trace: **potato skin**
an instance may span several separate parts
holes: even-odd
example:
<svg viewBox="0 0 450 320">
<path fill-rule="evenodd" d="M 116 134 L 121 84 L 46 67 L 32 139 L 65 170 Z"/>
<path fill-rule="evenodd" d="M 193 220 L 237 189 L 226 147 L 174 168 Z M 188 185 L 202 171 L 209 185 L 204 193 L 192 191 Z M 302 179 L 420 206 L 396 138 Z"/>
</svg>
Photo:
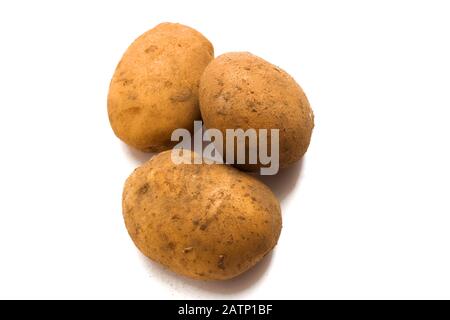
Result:
<svg viewBox="0 0 450 320">
<path fill-rule="evenodd" d="M 198 89 L 200 77 L 206 66 L 213 58 L 214 54 L 213 46 L 204 36 L 194 29 L 180 24 L 168 23 L 162 23 L 142 35 L 132 43 L 123 56 L 116 69 L 110 84 L 108 99 L 108 112 L 110 123 L 115 134 L 127 144 L 142 151 L 155 152 L 168 149 L 174 145 L 170 138 L 174 129 L 181 128 L 192 130 L 193 121 L 201 118 L 198 103 Z"/>
<path fill-rule="evenodd" d="M 221 55 L 212 61 L 205 70 L 201 78 L 199 91 L 200 109 L 206 127 L 220 129 L 224 135 L 227 128 L 234 129 L 241 128 L 245 130 L 250 128 L 259 129 L 279 129 L 280 147 L 279 145 L 280 167 L 284 168 L 298 161 L 305 153 L 309 145 L 314 123 L 314 116 L 309 103 L 302 89 L 291 76 L 279 68 L 256 56 L 246 52 L 233 52 Z M 258 165 L 244 165 L 239 167 L 246 170 L 256 170 L 262 166 Z"/>
<path fill-rule="evenodd" d="M 166 151 L 159 154 L 134 171 L 126 181 L 123 194 L 123 213 L 126 226 L 131 238 L 142 253 L 151 259 L 162 264 L 178 274 L 197 279 L 212 280 L 223 280 L 235 277 L 253 266 L 267 254 L 276 244 L 281 231 L 281 213 L 279 203 L 268 187 L 258 180 L 230 166 L 219 164 L 174 164 L 171 159 L 171 151 Z"/>
</svg>

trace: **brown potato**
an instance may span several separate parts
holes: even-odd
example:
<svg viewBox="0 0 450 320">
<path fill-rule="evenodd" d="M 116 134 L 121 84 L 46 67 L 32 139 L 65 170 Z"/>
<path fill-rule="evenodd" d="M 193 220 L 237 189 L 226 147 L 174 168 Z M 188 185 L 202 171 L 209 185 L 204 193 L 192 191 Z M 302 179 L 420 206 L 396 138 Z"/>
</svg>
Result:
<svg viewBox="0 0 450 320">
<path fill-rule="evenodd" d="M 184 128 L 192 130 L 193 121 L 201 118 L 198 103 L 198 89 L 200 77 L 206 66 L 213 58 L 213 46 L 203 35 L 191 28 L 180 24 L 162 23 L 142 35 L 132 43 L 125 53 L 117 67 L 111 82 L 108 97 L 108 115 L 113 130 L 119 138 L 129 145 L 141 150 L 153 152 L 168 149 L 174 145 L 170 138 L 173 131 L 178 128 Z"/>
<path fill-rule="evenodd" d="M 171 159 L 171 151 L 166 151 L 156 156 L 132 173 L 125 184 L 123 195 L 123 213 L 126 226 L 131 237 L 136 245 L 143 254 L 167 267 L 176 273 L 196 279 L 228 279 L 236 276 L 252 267 L 266 255 L 277 243 L 281 230 L 281 215 L 279 203 L 268 187 L 258 180 L 230 166 L 219 164 L 210 165 L 204 164 L 174 164 Z M 197 155 L 189 152 L 188 156 Z"/>
<path fill-rule="evenodd" d="M 226 53 L 213 60 L 205 70 L 201 78 L 199 91 L 200 107 L 203 120 L 207 128 L 218 128 L 225 137 L 225 129 L 279 129 L 279 156 L 281 168 L 289 166 L 300 159 L 308 148 L 314 124 L 314 116 L 304 92 L 291 76 L 279 68 L 256 56 L 245 52 Z M 255 165 L 244 165 L 239 167 L 248 170 L 254 170 L 260 168 L 261 164 Z M 248 153 L 248 144 L 246 152 Z"/>
</svg>

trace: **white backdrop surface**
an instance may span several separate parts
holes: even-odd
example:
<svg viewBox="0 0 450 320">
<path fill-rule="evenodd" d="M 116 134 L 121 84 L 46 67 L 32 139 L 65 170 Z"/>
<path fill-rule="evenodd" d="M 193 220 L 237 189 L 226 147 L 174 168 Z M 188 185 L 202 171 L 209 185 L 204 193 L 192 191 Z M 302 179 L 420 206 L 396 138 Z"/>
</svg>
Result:
<svg viewBox="0 0 450 320">
<path fill-rule="evenodd" d="M 0 163 L 0 298 L 176 298 L 295 299 L 336 298 L 450 298 L 450 144 L 450 18 L 449 1 L 44 1 L 18 1 L 0 2 L 0 136 L 2 149 Z M 116 65 L 127 46 L 141 33 L 164 21 L 179 22 L 194 27 L 208 37 L 215 46 L 216 55 L 230 51 L 249 51 L 287 70 L 303 87 L 315 112 L 316 124 L 310 148 L 302 163 L 265 180 L 281 199 L 284 227 L 276 250 L 251 271 L 229 282 L 199 282 L 181 278 L 147 260 L 134 247 L 124 227 L 121 212 L 121 193 L 124 180 L 148 155 L 130 150 L 113 135 L 107 119 L 106 100 L 109 82 Z"/>
</svg>

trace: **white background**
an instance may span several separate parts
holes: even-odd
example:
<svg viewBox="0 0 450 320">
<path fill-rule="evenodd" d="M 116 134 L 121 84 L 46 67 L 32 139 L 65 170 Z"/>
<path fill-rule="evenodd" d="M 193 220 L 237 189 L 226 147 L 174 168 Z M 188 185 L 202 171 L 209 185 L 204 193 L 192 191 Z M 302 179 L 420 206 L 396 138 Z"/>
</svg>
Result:
<svg viewBox="0 0 450 320">
<path fill-rule="evenodd" d="M 450 25 L 448 1 L 228 1 L 1 1 L 0 9 L 0 298 L 274 298 L 450 298 Z M 229 51 L 249 51 L 287 70 L 303 87 L 315 112 L 316 124 L 310 148 L 302 163 L 267 180 L 282 202 L 284 228 L 276 250 L 252 270 L 229 282 L 200 282 L 181 278 L 147 260 L 134 247 L 124 227 L 121 212 L 121 193 L 124 180 L 148 155 L 130 150 L 113 135 L 107 118 L 106 101 L 108 86 L 116 65 L 127 47 L 138 35 L 163 21 L 180 22 L 196 28 L 212 41 L 217 55 Z"/>
</svg>

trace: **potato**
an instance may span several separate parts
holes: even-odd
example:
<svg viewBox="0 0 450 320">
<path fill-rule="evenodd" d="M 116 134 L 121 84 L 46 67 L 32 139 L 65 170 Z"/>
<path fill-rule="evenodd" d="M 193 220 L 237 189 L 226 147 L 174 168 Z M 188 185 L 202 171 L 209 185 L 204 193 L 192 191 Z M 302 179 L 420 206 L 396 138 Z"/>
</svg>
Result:
<svg viewBox="0 0 450 320">
<path fill-rule="evenodd" d="M 142 35 L 130 45 L 118 65 L 111 81 L 108 98 L 108 112 L 110 123 L 115 134 L 127 144 L 143 151 L 155 152 L 168 149 L 174 144 L 171 140 L 172 130 L 179 128 L 184 128 L 192 130 L 194 120 L 200 119 L 200 113 L 198 105 L 198 89 L 200 77 L 206 66 L 213 58 L 213 46 L 203 35 L 191 28 L 180 24 L 162 23 Z"/>
<path fill-rule="evenodd" d="M 210 280 L 214 279 L 221 280 L 232 278 L 249 269 L 264 257 L 276 245 L 281 229 L 281 215 L 279 203 L 268 187 L 258 180 L 232 167 L 221 164 L 174 164 L 171 159 L 171 151 L 166 151 L 159 154 L 134 171 L 126 181 L 123 194 L 123 213 L 126 226 L 131 238 L 142 253 L 151 259 L 160 263 L 176 273 L 192 278 Z M 189 152 L 188 156 L 199 156 Z"/>
<path fill-rule="evenodd" d="M 304 92 L 291 76 L 279 68 L 256 56 L 246 52 L 225 53 L 212 61 L 205 70 L 201 78 L 199 91 L 200 109 L 206 128 L 218 128 L 225 137 L 225 129 L 279 129 L 279 159 L 281 168 L 287 167 L 300 159 L 308 148 L 314 124 L 314 116 Z M 261 163 L 257 165 L 240 166 L 244 169 L 253 170 L 261 167 Z M 246 153 L 249 148 L 247 143 Z"/>
</svg>

